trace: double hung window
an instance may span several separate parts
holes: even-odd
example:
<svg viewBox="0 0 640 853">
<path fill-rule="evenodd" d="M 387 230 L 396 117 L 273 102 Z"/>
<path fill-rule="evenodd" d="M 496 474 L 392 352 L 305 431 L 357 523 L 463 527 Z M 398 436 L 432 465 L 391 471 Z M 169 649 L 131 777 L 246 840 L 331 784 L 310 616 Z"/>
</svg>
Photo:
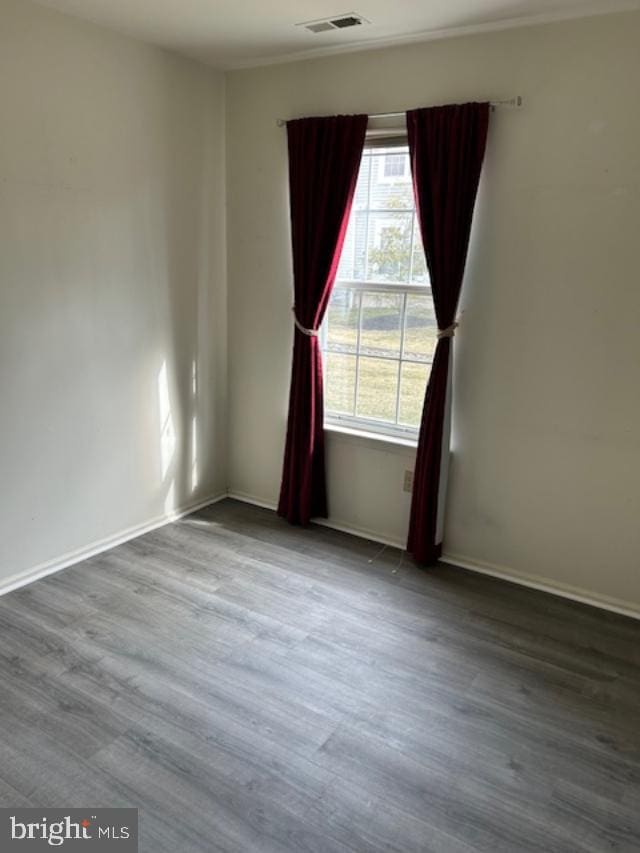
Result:
<svg viewBox="0 0 640 853">
<path fill-rule="evenodd" d="M 417 438 L 426 385 L 435 348 L 437 329 L 428 274 L 416 216 L 406 140 L 400 139 L 366 146 L 363 155 L 350 220 L 334 289 L 321 331 L 325 384 L 325 424 L 412 439 Z"/>
</svg>

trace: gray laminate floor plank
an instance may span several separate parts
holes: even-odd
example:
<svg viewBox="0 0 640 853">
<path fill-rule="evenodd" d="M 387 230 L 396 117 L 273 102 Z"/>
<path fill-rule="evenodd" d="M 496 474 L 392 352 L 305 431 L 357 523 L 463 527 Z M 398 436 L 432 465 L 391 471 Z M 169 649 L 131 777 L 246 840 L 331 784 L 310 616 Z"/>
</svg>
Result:
<svg viewBox="0 0 640 853">
<path fill-rule="evenodd" d="M 640 622 L 450 567 L 419 568 L 398 551 L 321 527 L 289 528 L 274 513 L 227 500 L 0 598 L 0 803 L 4 806 L 138 806 L 143 853 L 304 853 L 480 853 L 630 853 L 640 846 Z"/>
</svg>

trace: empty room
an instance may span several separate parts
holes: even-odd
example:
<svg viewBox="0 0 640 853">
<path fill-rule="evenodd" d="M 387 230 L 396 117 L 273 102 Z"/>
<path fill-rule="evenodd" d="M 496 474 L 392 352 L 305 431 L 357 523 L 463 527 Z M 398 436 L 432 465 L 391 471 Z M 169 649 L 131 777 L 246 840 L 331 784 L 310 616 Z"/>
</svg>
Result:
<svg viewBox="0 0 640 853">
<path fill-rule="evenodd" d="M 163 853 L 638 853 L 640 836 L 640 0 L 364 0 L 352 8 L 321 0 L 0 0 L 0 853 L 60 849 Z"/>
</svg>

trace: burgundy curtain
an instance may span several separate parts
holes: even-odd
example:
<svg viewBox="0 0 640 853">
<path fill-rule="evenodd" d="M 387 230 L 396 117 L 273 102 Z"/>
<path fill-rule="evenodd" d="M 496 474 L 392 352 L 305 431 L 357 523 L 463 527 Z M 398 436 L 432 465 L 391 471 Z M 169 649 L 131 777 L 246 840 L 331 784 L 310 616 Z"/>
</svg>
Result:
<svg viewBox="0 0 640 853">
<path fill-rule="evenodd" d="M 438 502 L 451 342 L 455 326 L 455 318 L 465 265 L 473 212 L 485 148 L 490 107 L 487 102 L 415 110 L 407 112 L 407 127 L 416 207 L 429 271 L 439 334 L 424 403 L 416 462 L 407 549 L 418 562 L 429 563 L 439 558 L 442 544 L 437 541 Z"/>
<path fill-rule="evenodd" d="M 364 143 L 368 117 L 364 115 L 303 119 L 287 122 L 294 285 L 294 344 L 287 434 L 278 514 L 294 524 L 307 524 L 312 516 L 327 516 L 324 452 L 322 363 L 317 332 L 321 324 L 333 286 L 348 223 Z"/>
</svg>

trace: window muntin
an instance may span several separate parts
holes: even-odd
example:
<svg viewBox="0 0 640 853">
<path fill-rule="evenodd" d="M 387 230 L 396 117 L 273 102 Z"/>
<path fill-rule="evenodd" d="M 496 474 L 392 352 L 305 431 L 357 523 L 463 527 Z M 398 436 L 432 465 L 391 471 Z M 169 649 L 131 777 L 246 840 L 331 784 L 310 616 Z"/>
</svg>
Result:
<svg viewBox="0 0 640 853">
<path fill-rule="evenodd" d="M 349 225 L 333 293 L 321 331 L 325 378 L 325 423 L 410 438 L 417 436 L 426 385 L 435 348 L 437 328 L 425 260 L 417 224 L 411 184 L 407 144 L 393 144 L 386 148 L 366 146 L 363 156 Z"/>
</svg>

